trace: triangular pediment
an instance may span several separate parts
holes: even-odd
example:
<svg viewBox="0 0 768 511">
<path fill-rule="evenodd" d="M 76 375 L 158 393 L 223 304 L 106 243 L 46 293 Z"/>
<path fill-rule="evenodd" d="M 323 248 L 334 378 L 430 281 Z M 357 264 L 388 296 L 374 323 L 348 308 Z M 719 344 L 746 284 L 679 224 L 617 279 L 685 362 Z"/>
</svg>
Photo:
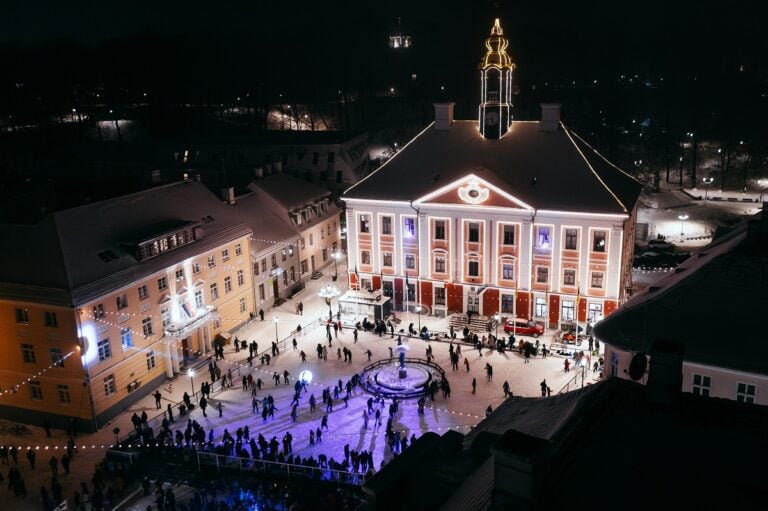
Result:
<svg viewBox="0 0 768 511">
<path fill-rule="evenodd" d="M 487 181 L 472 174 L 468 174 L 460 179 L 431 192 L 415 201 L 414 204 L 453 204 L 461 206 L 485 206 L 517 209 L 532 210 L 533 208 L 521 200 Z"/>
</svg>

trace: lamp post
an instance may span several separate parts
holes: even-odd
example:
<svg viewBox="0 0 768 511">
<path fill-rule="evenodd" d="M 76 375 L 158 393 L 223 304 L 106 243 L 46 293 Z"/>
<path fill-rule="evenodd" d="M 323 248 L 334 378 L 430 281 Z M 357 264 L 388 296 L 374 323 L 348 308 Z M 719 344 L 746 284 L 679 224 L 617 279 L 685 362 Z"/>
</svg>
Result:
<svg viewBox="0 0 768 511">
<path fill-rule="evenodd" d="M 714 179 L 713 177 L 703 177 L 702 180 L 705 185 L 705 196 L 704 200 L 707 201 L 708 199 L 708 189 L 709 185 L 713 183 Z"/>
<path fill-rule="evenodd" d="M 275 337 L 277 343 L 279 341 L 278 334 L 278 325 L 279 319 L 277 315 L 275 315 L 274 314 L 273 319 L 275 326 Z"/>
<path fill-rule="evenodd" d="M 422 307 L 419 305 L 418 304 L 415 308 L 416 311 L 418 316 L 418 334 L 420 337 L 421 333 L 421 330 L 420 315 Z"/>
<path fill-rule="evenodd" d="M 680 214 L 678 217 L 678 218 L 681 222 L 681 236 L 684 236 L 684 226 L 685 222 L 689 217 L 689 215 L 685 214 Z"/>
<path fill-rule="evenodd" d="M 332 321 L 332 317 L 333 315 L 331 306 L 331 302 L 332 298 L 337 297 L 341 294 L 339 290 L 333 285 L 326 285 L 319 291 L 318 295 L 323 298 L 324 298 L 329 308 L 329 321 Z"/>
<path fill-rule="evenodd" d="M 188 370 L 188 374 L 190 378 L 192 394 L 193 398 L 196 397 L 195 389 L 194 384 L 193 375 L 194 377 L 194 370 L 190 369 Z"/>
<path fill-rule="evenodd" d="M 500 320 L 501 319 L 499 314 L 497 312 L 493 317 L 493 318 L 495 321 L 495 337 L 497 341 L 498 339 L 498 328 Z"/>
</svg>

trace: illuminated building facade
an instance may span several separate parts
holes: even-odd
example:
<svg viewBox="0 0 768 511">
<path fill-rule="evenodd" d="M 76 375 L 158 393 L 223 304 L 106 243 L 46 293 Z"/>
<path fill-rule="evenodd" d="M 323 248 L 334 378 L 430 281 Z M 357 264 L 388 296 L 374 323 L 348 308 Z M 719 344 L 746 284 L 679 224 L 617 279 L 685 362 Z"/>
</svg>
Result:
<svg viewBox="0 0 768 511">
<path fill-rule="evenodd" d="M 503 30 L 500 25 L 499 19 L 496 19 L 490 35 L 485 44 L 487 50 L 480 67 L 481 87 L 481 102 L 479 108 L 479 130 L 486 138 L 497 139 L 503 136 L 510 127 L 512 120 L 512 73 L 515 65 L 507 53 L 508 41 L 503 35 Z"/>
<path fill-rule="evenodd" d="M 470 311 L 489 316 L 498 313 L 536 319 L 551 327 L 596 320 L 614 311 L 630 289 L 637 198 L 641 188 L 638 182 L 609 162 L 559 121 L 559 104 L 543 104 L 541 121 L 516 121 L 495 134 L 488 129 L 489 91 L 484 85 L 479 120 L 453 121 L 453 103 L 436 104 L 436 120 L 384 165 L 342 195 L 346 205 L 351 287 L 379 289 L 392 298 L 397 309 L 422 307 L 423 313 L 445 314 Z M 512 67 L 498 21 L 492 31 L 485 63 L 502 75 L 496 109 L 508 104 Z M 500 115 L 499 122 L 505 127 L 508 118 Z"/>
<path fill-rule="evenodd" d="M 224 203 L 199 183 L 186 181 L 51 214 L 35 226 L 0 224 L 3 239 L 14 240 L 15 251 L 3 251 L 0 278 L 0 333 L 5 356 L 0 363 L 0 387 L 17 391 L 0 394 L 0 414 L 36 424 L 47 417 L 56 428 L 73 418 L 84 430 L 100 426 L 166 379 L 182 371 L 188 361 L 209 351 L 217 334 L 227 332 L 248 320 L 255 309 L 250 259 L 251 230 L 233 213 L 231 205 Z"/>
</svg>

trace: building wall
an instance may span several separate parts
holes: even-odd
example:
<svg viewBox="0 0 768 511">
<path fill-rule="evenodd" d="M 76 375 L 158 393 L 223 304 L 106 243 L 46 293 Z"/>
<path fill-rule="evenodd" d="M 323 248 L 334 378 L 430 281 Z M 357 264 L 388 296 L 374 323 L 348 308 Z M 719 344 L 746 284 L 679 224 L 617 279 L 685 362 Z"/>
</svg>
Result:
<svg viewBox="0 0 768 511">
<path fill-rule="evenodd" d="M 338 214 L 330 214 L 314 225 L 304 227 L 300 232 L 299 251 L 301 278 L 305 280 L 311 276 L 312 272 L 321 270 L 334 262 L 333 253 L 341 250 L 340 233 L 340 218 Z M 314 268 L 312 263 L 314 257 Z"/>
<path fill-rule="evenodd" d="M 385 282 L 405 278 L 432 283 L 432 288 L 446 288 L 446 304 L 423 303 L 432 310 L 466 311 L 470 299 L 476 304 L 475 293 L 487 293 L 487 286 L 500 290 L 498 295 L 491 294 L 479 300 L 479 313 L 488 316 L 500 311 L 504 314 L 536 319 L 555 327 L 604 317 L 620 299 L 627 250 L 624 233 L 626 216 L 538 212 L 532 221 L 530 212 L 517 209 L 487 208 L 480 206 L 455 206 L 451 204 L 423 204 L 414 210 L 409 204 L 348 200 L 347 223 L 350 243 L 348 253 L 350 269 L 358 268 L 357 279 L 370 281 L 372 275 L 383 275 Z M 514 230 L 513 243 L 505 243 L 504 226 L 511 226 Z M 362 217 L 368 218 L 369 232 L 359 233 Z M 384 233 L 383 218 L 391 218 L 392 232 Z M 470 225 L 479 226 L 476 242 L 470 239 Z M 393 296 L 395 308 L 402 308 L 405 301 L 403 297 Z M 408 255 L 415 257 L 415 269 L 405 268 Z M 444 234 L 436 237 L 436 222 L 444 226 Z M 405 227 L 415 219 L 416 233 Z M 575 238 L 566 242 L 568 231 L 575 231 Z M 460 305 L 455 293 L 459 288 L 463 294 Z M 566 280 L 565 271 L 573 272 Z M 391 258 L 391 265 L 382 264 Z"/>
<path fill-rule="evenodd" d="M 289 298 L 302 278 L 301 273 L 299 249 L 299 237 L 296 238 L 263 250 L 253 255 L 251 259 L 251 272 L 253 276 L 253 298 L 255 305 L 255 310 L 265 310 L 273 306 L 276 297 Z M 275 294 L 275 280 L 277 284 L 277 294 Z"/>
</svg>

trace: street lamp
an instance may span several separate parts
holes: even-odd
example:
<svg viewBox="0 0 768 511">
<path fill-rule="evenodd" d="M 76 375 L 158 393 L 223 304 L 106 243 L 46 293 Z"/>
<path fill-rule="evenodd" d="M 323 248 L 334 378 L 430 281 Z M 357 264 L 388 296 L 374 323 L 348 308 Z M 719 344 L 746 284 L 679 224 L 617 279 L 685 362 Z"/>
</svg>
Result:
<svg viewBox="0 0 768 511">
<path fill-rule="evenodd" d="M 337 287 L 333 285 L 327 285 L 320 289 L 318 294 L 320 297 L 325 298 L 327 304 L 329 308 L 329 320 L 332 320 L 332 315 L 331 302 L 332 298 L 338 297 L 341 294 Z"/>
<path fill-rule="evenodd" d="M 684 236 L 684 226 L 685 222 L 689 217 L 689 215 L 685 214 L 680 214 L 678 217 L 679 220 L 681 220 L 681 236 Z"/>
<path fill-rule="evenodd" d="M 277 315 L 275 315 L 274 314 L 273 319 L 275 326 L 275 337 L 277 343 L 279 341 L 278 334 L 278 323 L 279 319 Z"/>
<path fill-rule="evenodd" d="M 194 371 L 193 369 L 189 369 L 188 372 L 188 374 L 190 378 L 192 392 L 192 396 L 195 397 L 195 390 L 193 377 L 194 375 Z"/>
<path fill-rule="evenodd" d="M 415 308 L 416 311 L 418 316 L 418 335 L 420 336 L 421 334 L 421 330 L 420 315 L 422 308 L 419 304 Z"/>
<path fill-rule="evenodd" d="M 493 317 L 496 323 L 495 326 L 495 337 L 497 341 L 498 339 L 498 328 L 500 320 L 501 319 L 499 314 L 497 312 Z"/>
<path fill-rule="evenodd" d="M 709 185 L 713 183 L 714 179 L 713 177 L 703 177 L 702 180 L 705 185 L 705 196 L 704 200 L 706 201 L 708 198 L 708 189 Z"/>
</svg>

